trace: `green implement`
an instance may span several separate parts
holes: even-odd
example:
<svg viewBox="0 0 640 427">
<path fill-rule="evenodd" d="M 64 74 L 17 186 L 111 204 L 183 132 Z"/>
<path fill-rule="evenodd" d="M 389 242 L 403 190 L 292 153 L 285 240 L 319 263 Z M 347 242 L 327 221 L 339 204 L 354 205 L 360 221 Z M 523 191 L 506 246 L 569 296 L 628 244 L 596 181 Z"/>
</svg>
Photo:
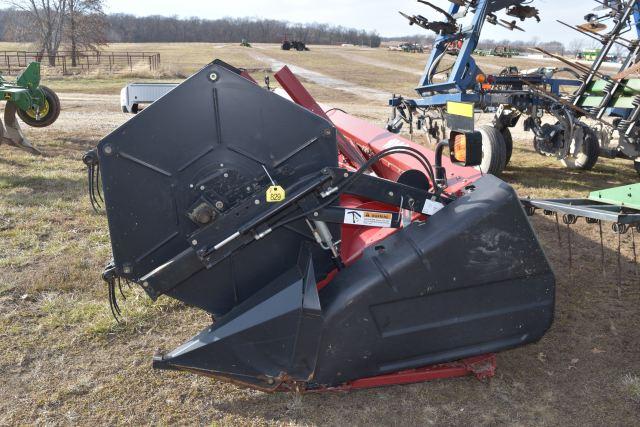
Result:
<svg viewBox="0 0 640 427">
<path fill-rule="evenodd" d="M 640 184 L 634 184 L 625 186 L 592 192 L 589 196 L 590 200 L 611 205 L 640 210 Z"/>
<path fill-rule="evenodd" d="M 24 135 L 16 118 L 16 114 L 28 125 L 34 127 L 44 127 L 49 126 L 55 122 L 59 116 L 61 108 L 59 98 L 52 90 L 40 84 L 40 66 L 39 62 L 32 62 L 15 81 L 9 81 L 0 75 L 0 99 L 7 102 L 4 117 L 4 125 L 0 124 L 0 145 L 4 143 L 27 151 L 33 154 L 42 154 Z"/>
</svg>

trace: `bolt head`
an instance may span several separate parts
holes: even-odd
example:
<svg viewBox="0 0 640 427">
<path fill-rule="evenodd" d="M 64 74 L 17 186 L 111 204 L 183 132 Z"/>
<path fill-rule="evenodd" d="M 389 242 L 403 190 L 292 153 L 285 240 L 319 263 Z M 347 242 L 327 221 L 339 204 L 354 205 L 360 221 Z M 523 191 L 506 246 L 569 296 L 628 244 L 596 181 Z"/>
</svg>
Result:
<svg viewBox="0 0 640 427">
<path fill-rule="evenodd" d="M 204 186 L 200 186 L 200 190 L 203 191 L 204 191 L 206 187 Z"/>
<path fill-rule="evenodd" d="M 144 287 L 142 288 L 147 288 L 149 287 L 149 283 L 145 281 L 146 282 L 143 282 L 142 286 Z"/>
<path fill-rule="evenodd" d="M 219 77 L 217 73 L 213 72 L 209 75 L 209 79 L 213 82 L 217 81 Z"/>
<path fill-rule="evenodd" d="M 394 197 L 394 193 L 395 192 L 391 191 L 387 194 L 391 197 Z"/>
<path fill-rule="evenodd" d="M 103 150 L 106 155 L 110 155 L 113 154 L 113 147 L 110 145 L 106 145 Z"/>
<path fill-rule="evenodd" d="M 215 203 L 215 207 L 220 210 L 222 210 L 224 207 L 224 203 L 222 201 L 218 201 Z"/>
<path fill-rule="evenodd" d="M 191 242 L 193 246 L 196 246 L 198 243 L 198 241 L 194 239 L 195 240 L 191 240 L 193 241 Z"/>
<path fill-rule="evenodd" d="M 261 201 L 260 203 L 260 200 L 257 199 L 254 201 L 255 205 L 260 205 Z"/>
</svg>

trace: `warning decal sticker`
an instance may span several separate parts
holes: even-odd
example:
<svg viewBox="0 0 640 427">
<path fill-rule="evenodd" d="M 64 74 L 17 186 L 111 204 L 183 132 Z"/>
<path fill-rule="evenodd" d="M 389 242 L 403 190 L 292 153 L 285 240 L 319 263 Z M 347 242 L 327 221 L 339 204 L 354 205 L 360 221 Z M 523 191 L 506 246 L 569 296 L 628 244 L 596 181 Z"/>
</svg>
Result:
<svg viewBox="0 0 640 427">
<path fill-rule="evenodd" d="M 392 228 L 393 214 L 389 213 L 357 210 L 346 210 L 345 213 L 344 223 L 347 224 L 381 228 Z"/>
</svg>

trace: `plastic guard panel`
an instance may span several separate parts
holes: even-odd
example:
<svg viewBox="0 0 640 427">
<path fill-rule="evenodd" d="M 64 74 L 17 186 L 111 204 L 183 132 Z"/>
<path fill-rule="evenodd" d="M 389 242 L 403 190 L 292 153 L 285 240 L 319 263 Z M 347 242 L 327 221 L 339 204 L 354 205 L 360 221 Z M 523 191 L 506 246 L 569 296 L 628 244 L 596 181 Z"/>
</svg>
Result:
<svg viewBox="0 0 640 427">
<path fill-rule="evenodd" d="M 474 192 L 460 199 L 422 224 L 414 224 L 365 251 L 363 257 L 351 267 L 339 274 L 320 294 L 324 323 L 320 352 L 314 382 L 320 386 L 334 386 L 345 382 L 512 348 L 539 340 L 552 324 L 555 298 L 555 277 L 513 188 L 493 176 L 487 176 L 476 182 Z"/>
</svg>

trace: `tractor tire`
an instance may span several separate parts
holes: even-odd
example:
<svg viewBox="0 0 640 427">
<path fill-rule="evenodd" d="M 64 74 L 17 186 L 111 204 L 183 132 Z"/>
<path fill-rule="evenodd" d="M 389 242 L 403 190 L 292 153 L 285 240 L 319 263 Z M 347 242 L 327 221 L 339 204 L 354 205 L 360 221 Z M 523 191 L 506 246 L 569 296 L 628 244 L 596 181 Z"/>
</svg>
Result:
<svg viewBox="0 0 640 427">
<path fill-rule="evenodd" d="M 640 162 L 638 161 L 634 161 L 634 168 L 635 170 L 638 174 L 640 177 Z"/>
<path fill-rule="evenodd" d="M 25 111 L 18 109 L 17 114 L 24 123 L 32 127 L 41 128 L 51 126 L 58 118 L 61 111 L 61 106 L 60 101 L 56 93 L 52 90 L 45 86 L 40 86 L 40 89 L 44 92 L 45 98 L 44 114 L 37 119 L 35 110 L 29 110 Z"/>
<path fill-rule="evenodd" d="M 511 160 L 513 152 L 513 140 L 511 132 L 509 128 L 506 127 L 501 130 L 501 133 L 505 143 L 506 154 L 505 161 L 505 168 L 508 166 Z"/>
<path fill-rule="evenodd" d="M 482 136 L 482 145 L 483 155 L 482 164 L 476 168 L 484 174 L 490 174 L 498 176 L 503 172 L 506 162 L 506 144 L 502 133 L 493 126 L 487 125 L 483 125 L 478 128 L 478 132 L 480 132 Z"/>
<path fill-rule="evenodd" d="M 586 170 L 584 171 L 592 170 L 598 161 L 600 152 L 599 143 L 597 135 L 593 130 L 585 126 L 582 127 L 585 134 L 579 152 L 574 152 L 560 162 L 568 169 L 581 170 Z"/>
</svg>

